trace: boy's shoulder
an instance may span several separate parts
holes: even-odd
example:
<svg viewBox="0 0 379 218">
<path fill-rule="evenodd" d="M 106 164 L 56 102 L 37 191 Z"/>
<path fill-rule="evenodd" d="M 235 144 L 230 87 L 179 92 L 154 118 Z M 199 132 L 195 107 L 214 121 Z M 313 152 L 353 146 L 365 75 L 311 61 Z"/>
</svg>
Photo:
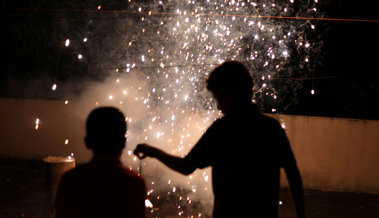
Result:
<svg viewBox="0 0 379 218">
<path fill-rule="evenodd" d="M 145 183 L 145 179 L 139 174 L 123 166 L 122 165 L 123 172 L 126 178 L 127 177 L 129 179 L 135 180 L 137 182 L 141 182 Z"/>
<path fill-rule="evenodd" d="M 86 163 L 78 166 L 68 171 L 63 174 L 62 179 L 69 181 L 74 181 L 72 180 L 78 181 L 78 180 L 82 181 L 86 181 L 90 178 L 96 178 L 101 177 L 101 174 L 103 174 L 105 169 L 101 169 L 101 173 L 94 164 L 90 163 Z M 108 170 L 107 175 L 120 180 L 128 181 L 129 183 L 138 184 L 145 184 L 145 180 L 142 176 L 126 167 L 122 165 L 120 165 Z"/>
<path fill-rule="evenodd" d="M 62 176 L 64 178 L 68 179 L 73 177 L 84 176 L 83 174 L 87 171 L 88 171 L 89 167 L 89 164 L 87 163 L 83 164 L 81 164 L 74 167 L 76 168 L 73 168 L 65 172 Z"/>
<path fill-rule="evenodd" d="M 263 114 L 261 114 L 265 122 L 266 122 L 270 125 L 276 126 L 280 126 L 280 122 L 276 119 L 270 116 Z"/>
</svg>

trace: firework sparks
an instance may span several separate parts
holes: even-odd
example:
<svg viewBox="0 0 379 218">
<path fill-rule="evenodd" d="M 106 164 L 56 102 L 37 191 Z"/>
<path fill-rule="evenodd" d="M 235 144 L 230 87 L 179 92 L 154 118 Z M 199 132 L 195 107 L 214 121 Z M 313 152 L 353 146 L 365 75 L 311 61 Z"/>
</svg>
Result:
<svg viewBox="0 0 379 218">
<path fill-rule="evenodd" d="M 319 46 L 306 33 L 314 33 L 317 23 L 304 20 L 281 20 L 267 19 L 267 16 L 316 16 L 321 13 L 317 8 L 316 0 L 294 15 L 294 0 L 289 0 L 282 4 L 266 0 L 258 2 L 242 2 L 228 1 L 194 1 L 186 2 L 158 1 L 132 6 L 131 11 L 136 12 L 137 19 L 131 23 L 119 21 L 128 32 L 120 34 L 120 40 L 112 40 L 107 46 L 124 51 L 126 55 L 115 56 L 111 70 L 118 75 L 112 79 L 112 85 L 95 102 L 117 103 L 118 107 L 127 112 L 128 130 L 130 130 L 127 139 L 129 144 L 136 144 L 142 142 L 167 146 L 167 150 L 178 156 L 185 156 L 211 123 L 220 116 L 220 111 L 215 110 L 217 104 L 204 87 L 204 80 L 216 65 L 226 60 L 231 59 L 243 62 L 255 74 L 257 91 L 254 100 L 258 105 L 264 100 L 270 104 L 269 112 L 280 112 L 277 106 L 283 102 L 282 88 L 275 78 L 285 75 L 293 77 L 293 73 L 302 69 L 309 73 L 313 71 L 317 60 L 316 56 Z M 189 178 L 187 189 L 195 194 L 210 188 L 211 179 L 208 175 L 197 172 Z M 156 5 L 167 7 L 167 16 L 155 16 Z M 170 180 L 164 180 L 172 188 L 167 191 L 178 192 L 179 188 Z M 301 82 L 295 81 L 288 89 L 295 91 Z M 192 187 L 197 182 L 205 184 L 205 189 Z M 83 53 L 78 55 L 78 60 L 87 57 L 83 61 L 87 61 L 89 55 Z M 102 60 L 95 60 L 106 66 L 110 65 Z M 295 65 L 293 58 L 301 54 Z M 155 167 L 150 163 L 145 169 Z M 287 69 L 285 65 L 292 65 L 292 69 Z M 96 29 L 94 21 L 91 28 Z M 127 156 L 132 156 L 129 150 Z M 311 95 L 315 94 L 312 88 Z"/>
</svg>

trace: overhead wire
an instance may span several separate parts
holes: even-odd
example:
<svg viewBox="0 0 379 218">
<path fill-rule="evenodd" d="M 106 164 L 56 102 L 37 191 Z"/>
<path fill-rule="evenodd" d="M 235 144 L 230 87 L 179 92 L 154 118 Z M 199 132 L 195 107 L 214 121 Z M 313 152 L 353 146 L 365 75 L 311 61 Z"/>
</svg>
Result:
<svg viewBox="0 0 379 218">
<path fill-rule="evenodd" d="M 68 9 L 53 9 L 33 8 L 0 8 L 0 10 L 23 10 L 46 11 L 57 11 L 80 12 L 103 13 L 118 13 L 133 14 L 166 15 L 189 16 L 189 15 L 200 16 L 223 16 L 230 17 L 228 16 L 245 17 L 267 18 L 282 19 L 286 19 L 309 20 L 316 20 L 335 21 L 339 21 L 362 22 L 370 22 L 379 23 L 379 20 L 356 19 L 336 18 L 322 18 L 302 17 L 298 17 L 276 16 L 272 16 L 250 15 L 227 14 L 217 14 L 195 13 L 187 14 L 185 15 L 180 13 L 158 12 L 153 12 L 151 11 L 147 12 L 143 11 L 139 12 L 133 11 L 124 11 L 102 10 L 90 10 Z"/>
<path fill-rule="evenodd" d="M 22 10 L 45 11 L 58 11 L 79 12 L 102 13 L 114 13 L 137 14 L 162 15 L 190 16 L 188 15 L 201 16 L 220 16 L 231 17 L 235 16 L 240 17 L 269 18 L 278 19 L 286 19 L 309 20 L 313 20 L 336 21 L 361 22 L 368 22 L 379 23 L 379 20 L 354 19 L 330 18 L 323 18 L 301 17 L 272 16 L 250 15 L 226 14 L 217 14 L 195 13 L 191 13 L 186 15 L 179 13 L 160 12 L 156 12 L 148 11 L 150 12 L 141 11 L 143 12 L 129 11 L 124 11 L 102 10 L 90 10 L 68 9 L 54 9 L 32 8 L 0 8 L 0 10 Z M 275 77 L 269 79 L 271 80 L 313 80 L 333 78 L 347 78 L 360 77 L 379 73 L 379 72 L 372 72 L 374 73 L 369 73 L 357 75 L 349 76 L 326 76 L 322 77 L 302 78 L 285 78 Z M 203 65 L 185 65 L 181 66 L 164 66 L 167 67 L 192 67 L 205 66 Z M 145 68 L 162 68 L 160 67 L 139 67 L 136 69 Z M 254 80 L 262 80 L 259 78 L 254 78 Z M 216 64 L 205 64 L 211 66 Z M 121 67 L 117 69 L 122 69 Z"/>
</svg>

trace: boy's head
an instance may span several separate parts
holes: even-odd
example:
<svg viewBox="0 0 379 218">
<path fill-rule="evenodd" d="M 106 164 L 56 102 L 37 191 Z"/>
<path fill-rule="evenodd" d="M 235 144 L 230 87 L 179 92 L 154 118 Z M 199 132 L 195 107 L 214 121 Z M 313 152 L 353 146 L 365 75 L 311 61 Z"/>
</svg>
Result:
<svg viewBox="0 0 379 218">
<path fill-rule="evenodd" d="M 119 109 L 112 107 L 101 107 L 93 110 L 89 115 L 87 119 L 86 126 L 86 134 L 85 141 L 87 148 L 92 149 L 95 155 L 96 154 L 117 155 L 121 155 L 122 151 L 125 146 L 125 134 L 127 129 L 124 115 Z"/>
<path fill-rule="evenodd" d="M 208 90 L 212 92 L 214 96 L 217 96 L 221 98 L 225 98 L 229 96 L 234 99 L 238 100 L 245 99 L 251 100 L 254 85 L 253 81 L 253 77 L 249 70 L 241 63 L 236 61 L 226 61 L 214 69 L 210 74 L 206 81 L 206 86 Z"/>
</svg>

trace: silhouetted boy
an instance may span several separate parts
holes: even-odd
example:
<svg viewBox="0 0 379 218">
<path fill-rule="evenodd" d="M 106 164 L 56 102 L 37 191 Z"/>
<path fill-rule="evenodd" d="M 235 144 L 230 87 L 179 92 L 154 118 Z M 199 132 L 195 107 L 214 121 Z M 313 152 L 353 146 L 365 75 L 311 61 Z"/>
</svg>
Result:
<svg viewBox="0 0 379 218">
<path fill-rule="evenodd" d="M 213 123 L 185 158 L 173 156 L 146 144 L 138 145 L 134 153 L 141 158 L 148 156 L 156 158 L 172 169 L 186 175 L 191 173 L 198 168 L 202 169 L 212 165 L 212 176 L 214 196 L 214 210 L 213 214 L 214 218 L 227 217 L 257 217 L 262 218 L 277 217 L 279 189 L 280 185 L 280 168 L 283 167 L 287 175 L 294 199 L 298 217 L 304 217 L 304 202 L 302 182 L 290 145 L 285 133 L 278 121 L 262 114 L 258 108 L 251 101 L 254 84 L 252 76 L 248 69 L 241 63 L 234 61 L 227 61 L 213 70 L 207 80 L 207 88 L 212 94 L 224 116 Z"/>
<path fill-rule="evenodd" d="M 146 194 L 146 188 L 144 179 L 123 166 L 120 160 L 120 157 L 125 146 L 125 142 L 126 124 L 124 115 L 118 109 L 111 107 L 104 107 L 93 110 L 90 114 L 86 123 L 86 132 L 85 143 L 87 148 L 92 150 L 94 155 L 91 161 L 65 173 L 62 177 L 59 186 L 55 203 L 56 217 L 61 218 L 86 217 L 90 218 L 99 217 L 124 217 L 145 218 L 146 214 L 145 204 Z"/>
</svg>

